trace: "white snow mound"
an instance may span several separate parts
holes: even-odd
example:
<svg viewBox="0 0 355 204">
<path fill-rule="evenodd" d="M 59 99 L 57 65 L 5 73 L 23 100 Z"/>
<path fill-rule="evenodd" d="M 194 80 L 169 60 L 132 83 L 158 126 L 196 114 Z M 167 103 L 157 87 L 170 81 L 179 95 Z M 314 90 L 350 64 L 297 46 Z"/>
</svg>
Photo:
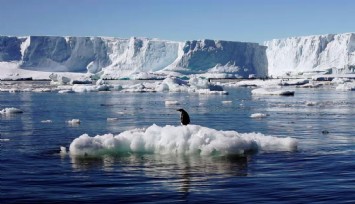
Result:
<svg viewBox="0 0 355 204">
<path fill-rule="evenodd" d="M 117 135 L 109 134 L 99 135 L 92 137 L 86 134 L 84 134 L 73 140 L 69 148 L 70 155 L 75 156 L 99 156 L 107 154 L 134 153 L 176 154 L 188 155 L 192 154 L 197 155 L 226 155 L 243 154 L 250 151 L 256 151 L 260 150 L 269 151 L 293 151 L 297 150 L 297 140 L 289 137 L 285 138 L 264 135 L 260 133 L 239 133 L 235 131 L 221 131 L 197 125 L 177 126 L 172 126 L 168 125 L 162 127 L 154 124 L 147 128 L 128 130 Z"/>
</svg>

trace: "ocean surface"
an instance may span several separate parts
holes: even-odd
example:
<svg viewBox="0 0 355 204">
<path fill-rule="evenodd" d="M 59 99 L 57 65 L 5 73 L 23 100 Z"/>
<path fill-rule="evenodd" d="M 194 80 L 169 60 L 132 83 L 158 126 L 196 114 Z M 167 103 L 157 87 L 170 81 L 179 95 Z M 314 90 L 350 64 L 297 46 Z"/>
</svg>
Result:
<svg viewBox="0 0 355 204">
<path fill-rule="evenodd" d="M 333 88 L 304 89 L 295 88 L 295 96 L 251 96 L 251 88 L 228 88 L 229 95 L 201 95 L 193 93 L 139 93 L 103 92 L 64 94 L 54 93 L 0 93 L 0 109 L 14 107 L 23 110 L 23 114 L 0 115 L 0 203 L 93 203 L 200 203 L 204 202 L 223 203 L 355 203 L 355 92 L 337 91 Z M 85 133 L 92 136 L 110 133 L 116 134 L 136 128 L 145 128 L 155 124 L 160 126 L 171 125 L 176 126 L 180 125 L 178 108 L 184 108 L 190 114 L 191 123 L 218 130 L 229 130 L 245 133 L 255 132 L 274 137 L 291 137 L 298 140 L 298 151 L 259 151 L 240 156 L 165 155 L 142 153 L 138 154 L 108 155 L 94 158 L 76 157 L 60 153 L 60 146 L 68 148 L 74 139 Z M 252 113 L 262 113 L 268 116 L 261 118 L 250 118 Z M 180 105 L 165 105 L 166 100 L 179 101 Z M 74 125 L 65 122 L 72 119 L 80 119 L 81 123 Z M 109 122 L 107 118 L 118 118 Z M 44 123 L 45 119 L 53 122 Z"/>
</svg>

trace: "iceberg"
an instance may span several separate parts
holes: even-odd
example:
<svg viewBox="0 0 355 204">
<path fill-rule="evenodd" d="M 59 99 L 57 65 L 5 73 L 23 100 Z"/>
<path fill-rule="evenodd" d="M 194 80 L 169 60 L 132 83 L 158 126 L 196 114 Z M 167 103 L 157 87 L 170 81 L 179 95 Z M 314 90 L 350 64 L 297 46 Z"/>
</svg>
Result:
<svg viewBox="0 0 355 204">
<path fill-rule="evenodd" d="M 71 37 L 49 36 L 34 36 L 18 37 L 0 36 L 0 69 L 4 69 L 9 66 L 22 70 L 45 72 L 63 72 L 86 73 L 92 74 L 105 79 L 117 79 L 131 77 L 138 79 L 150 77 L 155 77 L 160 78 L 168 73 L 195 74 L 226 71 L 230 74 L 243 77 L 252 74 L 262 77 L 267 75 L 267 61 L 265 51 L 267 47 L 254 43 L 237 42 L 214 40 L 198 40 L 181 42 L 146 38 L 142 38 L 132 37 L 128 39 L 115 38 L 111 37 Z M 31 75 L 31 72 L 26 72 L 27 75 Z"/>
</svg>

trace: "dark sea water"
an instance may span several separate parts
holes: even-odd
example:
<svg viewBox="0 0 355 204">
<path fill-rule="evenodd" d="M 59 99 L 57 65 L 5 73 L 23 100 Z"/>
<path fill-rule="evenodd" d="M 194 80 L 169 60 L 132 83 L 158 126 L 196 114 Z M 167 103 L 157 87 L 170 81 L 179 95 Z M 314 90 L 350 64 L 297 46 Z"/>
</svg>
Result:
<svg viewBox="0 0 355 204">
<path fill-rule="evenodd" d="M 49 93 L 0 93 L 0 110 L 7 107 L 15 107 L 25 111 L 21 114 L 5 116 L 0 114 L 0 203 L 129 203 L 141 202 L 162 203 L 201 203 L 205 202 L 222 203 L 355 203 L 355 92 L 343 92 L 325 88 L 317 89 L 297 89 L 294 97 L 270 96 L 252 96 L 249 88 L 231 88 L 228 95 L 201 95 L 190 93 L 138 93 L 104 92 L 67 94 Z M 192 123 L 219 130 L 232 130 L 242 133 L 259 132 L 265 135 L 279 137 L 289 136 L 298 140 L 298 150 L 293 152 L 281 151 L 262 151 L 244 156 L 204 156 L 143 154 L 119 155 L 108 155 L 98 158 L 77 158 L 60 154 L 60 146 L 68 147 L 74 139 L 85 133 L 92 136 L 110 133 L 117 134 L 126 130 L 154 125 L 179 125 L 179 113 L 175 110 L 181 107 L 189 112 Z M 80 125 L 70 125 L 64 122 L 74 118 L 81 119 Z M 268 117 L 257 119 L 249 117 L 254 113 L 266 113 Z M 165 105 L 165 100 L 178 100 L 180 105 Z M 107 118 L 119 118 L 115 121 L 107 121 Z M 43 120 L 52 120 L 52 123 L 42 123 Z M 230 103 L 222 103 L 222 101 L 233 101 Z"/>
</svg>

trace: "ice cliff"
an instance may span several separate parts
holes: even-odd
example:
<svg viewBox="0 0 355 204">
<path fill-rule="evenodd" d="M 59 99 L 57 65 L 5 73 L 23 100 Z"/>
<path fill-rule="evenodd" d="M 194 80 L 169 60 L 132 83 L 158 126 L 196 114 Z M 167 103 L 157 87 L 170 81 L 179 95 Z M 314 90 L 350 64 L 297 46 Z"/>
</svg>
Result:
<svg viewBox="0 0 355 204">
<path fill-rule="evenodd" d="M 186 74 L 205 73 L 223 73 L 227 70 L 237 76 L 246 77 L 250 74 L 254 74 L 257 76 L 267 76 L 267 61 L 265 51 L 266 47 L 260 45 L 256 43 L 250 43 L 223 41 L 207 40 L 201 40 L 181 42 L 134 37 L 127 39 L 104 37 L 69 37 L 39 36 L 17 37 L 0 36 L 0 62 L 6 62 L 14 64 L 20 69 L 51 72 L 80 72 L 99 73 L 108 78 L 115 78 L 128 77 L 135 73 L 142 72 L 172 71 Z M 4 64 L 0 65 L 1 69 Z"/>
<path fill-rule="evenodd" d="M 197 40 L 181 42 L 135 37 L 125 39 L 106 37 L 69 37 L 39 36 L 17 37 L 0 36 L 0 70 L 9 65 L 25 70 L 52 72 L 67 72 L 90 73 L 113 79 L 126 77 L 135 78 L 152 78 L 156 74 L 165 76 L 170 73 L 187 74 L 206 74 L 206 76 L 233 77 L 247 77 L 251 74 L 257 77 L 274 76 L 279 76 L 291 73 L 295 74 L 319 71 L 337 73 L 355 72 L 355 33 L 345 33 L 343 34 L 334 34 L 277 39 L 265 42 L 263 47 L 256 43 L 252 43 L 212 40 Z"/>
<path fill-rule="evenodd" d="M 264 43 L 264 45 L 268 47 L 266 51 L 268 62 L 268 74 L 274 76 L 279 76 L 288 73 L 299 73 L 319 71 L 325 71 L 338 73 L 355 72 L 355 33 L 346 33 L 342 34 L 336 34 L 320 35 L 300 37 L 293 37 L 285 39 L 275 39 Z"/>
</svg>

